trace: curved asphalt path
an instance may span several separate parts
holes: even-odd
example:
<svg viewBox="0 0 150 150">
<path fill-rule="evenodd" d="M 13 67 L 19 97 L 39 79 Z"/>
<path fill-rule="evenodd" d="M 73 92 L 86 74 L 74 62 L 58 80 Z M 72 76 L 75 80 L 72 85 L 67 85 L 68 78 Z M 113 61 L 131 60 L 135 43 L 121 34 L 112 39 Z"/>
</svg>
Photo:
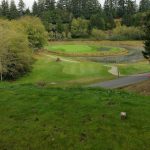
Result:
<svg viewBox="0 0 150 150">
<path fill-rule="evenodd" d="M 145 74 L 140 74 L 124 77 L 123 77 L 113 80 L 102 82 L 94 84 L 89 85 L 88 87 L 99 87 L 111 89 L 119 88 L 127 86 L 138 83 L 144 81 L 149 80 L 150 78 L 150 73 L 143 73 Z"/>
</svg>

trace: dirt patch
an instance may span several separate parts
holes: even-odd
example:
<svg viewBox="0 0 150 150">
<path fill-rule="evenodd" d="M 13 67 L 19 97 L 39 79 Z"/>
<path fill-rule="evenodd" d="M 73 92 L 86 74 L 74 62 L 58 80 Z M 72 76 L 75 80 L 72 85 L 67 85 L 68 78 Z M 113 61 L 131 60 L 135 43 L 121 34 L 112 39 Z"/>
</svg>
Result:
<svg viewBox="0 0 150 150">
<path fill-rule="evenodd" d="M 146 81 L 136 84 L 123 88 L 126 90 L 129 91 L 137 92 L 143 95 L 147 95 L 150 96 L 150 80 Z"/>
</svg>

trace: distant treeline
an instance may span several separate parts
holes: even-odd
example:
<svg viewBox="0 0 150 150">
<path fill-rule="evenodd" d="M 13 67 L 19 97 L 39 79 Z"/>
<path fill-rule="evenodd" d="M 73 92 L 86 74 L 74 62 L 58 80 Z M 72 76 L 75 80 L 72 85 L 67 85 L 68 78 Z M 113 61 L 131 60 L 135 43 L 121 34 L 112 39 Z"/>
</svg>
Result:
<svg viewBox="0 0 150 150">
<path fill-rule="evenodd" d="M 146 13 L 150 11 L 150 0 L 141 0 L 141 1 L 138 7 L 135 0 L 105 0 L 104 6 L 102 7 L 98 0 L 57 0 L 59 1 L 53 0 L 39 0 L 38 2 L 34 1 L 32 8 L 32 10 L 28 9 L 25 9 L 25 5 L 23 1 L 24 0 L 20 0 L 18 6 L 16 6 L 14 1 L 12 0 L 10 5 L 7 0 L 2 0 L 0 8 L 0 17 L 10 19 L 10 20 L 18 18 L 25 15 L 31 15 L 39 17 L 42 21 L 46 29 L 49 33 L 49 40 L 76 38 L 88 38 L 92 36 L 93 38 L 98 35 L 92 35 L 95 33 L 100 33 L 106 37 L 104 38 L 101 36 L 102 39 L 108 38 L 113 39 L 117 38 L 110 34 L 113 32 L 108 32 L 108 30 L 112 30 L 117 27 L 120 31 L 120 26 L 124 26 L 131 27 L 129 26 L 139 27 L 143 25 L 143 18 L 145 17 Z M 127 37 L 120 36 L 121 39 L 127 39 Z M 134 39 L 139 39 L 139 36 Z M 140 36 L 142 38 L 142 32 Z"/>
</svg>

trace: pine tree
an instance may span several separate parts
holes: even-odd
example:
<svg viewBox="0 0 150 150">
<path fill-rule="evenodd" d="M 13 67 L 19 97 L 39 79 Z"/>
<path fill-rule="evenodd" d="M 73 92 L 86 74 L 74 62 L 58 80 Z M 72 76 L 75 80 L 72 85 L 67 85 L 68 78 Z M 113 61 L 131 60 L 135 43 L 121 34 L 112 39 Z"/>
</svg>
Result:
<svg viewBox="0 0 150 150">
<path fill-rule="evenodd" d="M 71 3 L 71 11 L 73 14 L 75 18 L 81 17 L 82 12 L 82 8 L 81 3 L 82 5 L 81 0 L 72 0 Z"/>
<path fill-rule="evenodd" d="M 125 13 L 123 17 L 123 24 L 128 25 L 126 26 L 131 26 L 132 24 L 132 20 L 133 22 L 132 17 L 136 12 L 136 5 L 135 1 L 131 0 L 127 0 L 126 2 Z"/>
<path fill-rule="evenodd" d="M 150 10 L 150 0 L 142 0 L 140 1 L 139 10 L 141 12 L 145 12 L 149 10 Z"/>
<path fill-rule="evenodd" d="M 104 7 L 104 11 L 106 12 L 106 9 L 110 11 L 106 13 L 110 13 L 111 13 L 114 19 L 115 18 L 117 17 L 118 1 L 119 0 L 105 0 Z"/>
<path fill-rule="evenodd" d="M 3 0 L 1 4 L 1 12 L 2 16 L 8 18 L 9 16 L 9 5 L 7 0 L 5 0 L 7 1 Z"/>
<path fill-rule="evenodd" d="M 82 14 L 86 19 L 90 19 L 92 15 L 97 14 L 100 12 L 101 12 L 101 6 L 98 0 L 82 0 L 81 3 L 82 10 Z"/>
<path fill-rule="evenodd" d="M 111 29 L 115 27 L 115 24 L 112 11 L 111 6 L 110 0 L 105 0 L 104 7 L 105 20 L 106 26 L 107 29 Z"/>
<path fill-rule="evenodd" d="M 0 4 L 0 17 L 2 17 L 2 8 Z"/>
<path fill-rule="evenodd" d="M 103 15 L 99 13 L 100 14 L 98 14 L 91 16 L 90 21 L 90 28 L 93 29 L 93 28 L 103 30 L 105 29 L 105 23 Z"/>
<path fill-rule="evenodd" d="M 19 12 L 18 11 L 15 3 L 14 0 L 11 0 L 9 14 L 9 19 L 12 20 L 10 19 L 15 19 L 19 16 Z"/>
<path fill-rule="evenodd" d="M 18 6 L 18 10 L 21 17 L 22 16 L 24 12 L 25 6 L 25 2 L 24 4 L 23 0 L 19 0 Z"/>
<path fill-rule="evenodd" d="M 62 10 L 72 11 L 71 10 L 71 0 L 58 0 L 57 3 L 57 8 L 61 9 Z"/>
<path fill-rule="evenodd" d="M 117 15 L 118 17 L 122 18 L 125 14 L 126 0 L 118 0 L 118 4 Z"/>
<path fill-rule="evenodd" d="M 38 16 L 39 15 L 38 6 L 37 2 L 35 0 L 32 7 L 32 13 L 34 16 Z"/>
<path fill-rule="evenodd" d="M 144 27 L 145 35 L 145 43 L 144 41 L 145 47 L 145 51 L 142 52 L 144 57 L 149 61 L 150 64 L 150 13 L 148 13 L 144 20 L 145 20 L 145 29 Z"/>
<path fill-rule="evenodd" d="M 41 16 L 42 13 L 45 9 L 45 1 L 43 0 L 38 0 L 38 4 L 37 2 L 38 8 L 38 12 L 37 16 Z"/>
<path fill-rule="evenodd" d="M 56 1 L 54 0 L 45 0 L 45 9 L 48 10 L 54 10 L 55 9 L 55 5 Z"/>
<path fill-rule="evenodd" d="M 24 12 L 24 14 L 29 16 L 30 15 L 31 15 L 30 9 L 28 7 Z"/>
</svg>

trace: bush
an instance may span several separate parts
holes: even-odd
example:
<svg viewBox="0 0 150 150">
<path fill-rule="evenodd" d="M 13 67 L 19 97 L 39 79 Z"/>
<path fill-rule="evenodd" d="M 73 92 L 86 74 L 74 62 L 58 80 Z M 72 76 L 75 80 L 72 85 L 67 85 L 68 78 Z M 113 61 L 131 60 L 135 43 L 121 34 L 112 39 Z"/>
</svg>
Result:
<svg viewBox="0 0 150 150">
<path fill-rule="evenodd" d="M 73 19 L 72 23 L 71 24 L 71 31 L 72 37 L 77 38 L 83 37 L 87 37 L 88 36 L 88 32 L 89 22 L 88 21 L 84 19 L 79 18 L 77 19 Z"/>
<path fill-rule="evenodd" d="M 133 27 L 119 26 L 121 27 L 116 27 L 118 28 L 113 29 L 112 34 L 110 37 L 111 40 L 142 40 L 144 36 L 144 34 L 143 30 L 137 27 Z"/>
<path fill-rule="evenodd" d="M 19 32 L 13 25 L 10 21 L 0 20 L 0 34 L 1 32 L 0 41 L 0 46 L 1 44 L 0 51 L 0 70 L 1 80 L 10 80 L 15 79 L 19 77 L 29 71 L 30 71 L 32 62 L 32 58 L 31 49 L 29 49 L 29 44 L 27 36 L 22 32 Z"/>
<path fill-rule="evenodd" d="M 98 14 L 96 15 L 91 16 L 90 20 L 90 24 L 91 28 L 96 28 L 102 30 L 106 29 L 105 28 L 105 21 L 102 15 Z"/>
<path fill-rule="evenodd" d="M 70 32 L 66 34 L 66 32 L 64 32 L 60 33 L 51 31 L 50 33 L 49 31 L 49 39 L 48 37 L 49 41 L 60 40 L 72 39 L 71 38 L 71 33 Z"/>
<path fill-rule="evenodd" d="M 96 29 L 93 29 L 91 34 L 94 39 L 97 40 L 103 40 L 107 39 L 107 35 L 104 31 Z"/>
<path fill-rule="evenodd" d="M 46 31 L 44 26 L 39 18 L 35 17 L 31 17 L 27 16 L 26 17 L 22 17 L 19 21 L 18 19 L 18 23 L 22 25 L 21 29 L 24 29 L 25 33 L 27 34 L 30 45 L 31 48 L 35 49 L 39 49 L 41 48 L 47 43 L 48 35 Z"/>
</svg>

